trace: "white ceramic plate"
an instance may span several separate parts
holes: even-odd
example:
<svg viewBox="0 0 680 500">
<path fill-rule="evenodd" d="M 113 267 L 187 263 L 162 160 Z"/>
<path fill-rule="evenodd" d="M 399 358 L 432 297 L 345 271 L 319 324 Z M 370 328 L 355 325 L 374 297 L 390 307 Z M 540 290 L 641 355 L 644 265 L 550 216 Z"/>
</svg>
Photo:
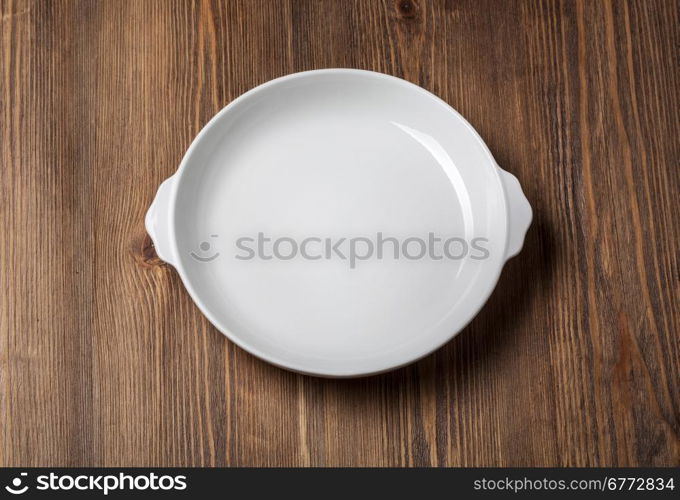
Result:
<svg viewBox="0 0 680 500">
<path fill-rule="evenodd" d="M 516 178 L 499 168 L 475 130 L 446 103 L 416 85 L 384 74 L 348 69 L 330 69 L 294 74 L 265 83 L 241 96 L 216 115 L 194 140 L 176 173 L 162 184 L 145 220 L 159 257 L 176 268 L 195 303 L 217 328 L 245 350 L 276 365 L 304 373 L 336 377 L 365 375 L 392 369 L 421 358 L 447 342 L 472 319 L 490 295 L 506 260 L 520 250 L 532 213 Z"/>
</svg>

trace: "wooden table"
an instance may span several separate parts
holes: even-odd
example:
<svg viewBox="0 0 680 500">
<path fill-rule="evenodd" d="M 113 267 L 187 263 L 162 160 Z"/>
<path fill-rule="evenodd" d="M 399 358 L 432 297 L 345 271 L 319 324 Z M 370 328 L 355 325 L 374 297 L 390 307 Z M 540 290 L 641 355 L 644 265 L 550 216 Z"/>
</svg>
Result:
<svg viewBox="0 0 680 500">
<path fill-rule="evenodd" d="M 320 1 L 2 1 L 0 56 L 0 221 L 0 465 L 200 466 L 205 465 L 531 466 L 678 465 L 680 461 L 680 224 L 679 9 L 676 1 Z M 159 183 L 173 173 L 193 137 L 218 110 L 251 87 L 287 73 L 324 67 L 356 67 L 393 74 L 428 88 L 460 111 L 479 131 L 502 166 L 519 177 L 536 214 L 522 254 L 509 263 L 493 296 L 474 322 L 447 346 L 415 365 L 382 376 L 353 380 L 327 380 L 297 375 L 272 367 L 237 348 L 213 328 L 193 304 L 173 269 L 158 261 L 142 222 Z"/>
</svg>

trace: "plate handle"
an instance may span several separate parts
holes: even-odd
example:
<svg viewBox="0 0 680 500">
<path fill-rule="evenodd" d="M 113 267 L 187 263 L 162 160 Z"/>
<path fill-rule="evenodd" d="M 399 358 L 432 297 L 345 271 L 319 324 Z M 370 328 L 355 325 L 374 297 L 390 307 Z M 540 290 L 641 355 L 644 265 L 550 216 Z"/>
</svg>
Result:
<svg viewBox="0 0 680 500">
<path fill-rule="evenodd" d="M 532 220 L 532 209 L 523 191 L 517 178 L 509 172 L 499 168 L 505 192 L 508 209 L 508 218 L 509 224 L 505 258 L 507 260 L 519 253 L 523 245 L 524 239 Z"/>
<path fill-rule="evenodd" d="M 145 227 L 154 244 L 155 250 L 159 258 L 169 264 L 174 266 L 174 261 L 173 254 L 170 243 L 169 222 L 169 210 L 170 194 L 172 189 L 174 178 L 171 176 L 161 184 L 152 203 L 145 216 Z"/>
</svg>

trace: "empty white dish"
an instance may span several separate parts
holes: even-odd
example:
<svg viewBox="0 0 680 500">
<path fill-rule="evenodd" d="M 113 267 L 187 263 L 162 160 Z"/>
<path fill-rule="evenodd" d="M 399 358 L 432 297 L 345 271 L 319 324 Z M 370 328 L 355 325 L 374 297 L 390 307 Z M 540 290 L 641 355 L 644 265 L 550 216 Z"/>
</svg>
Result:
<svg viewBox="0 0 680 500">
<path fill-rule="evenodd" d="M 276 365 L 303 373 L 337 377 L 367 375 L 391 369 L 415 361 L 446 343 L 472 319 L 490 295 L 506 260 L 520 251 L 532 212 L 516 178 L 498 167 L 484 143 L 471 126 L 445 102 L 416 85 L 388 75 L 351 69 L 331 69 L 298 73 L 270 81 L 242 95 L 217 114 L 196 137 L 174 175 L 162 183 L 144 221 L 160 258 L 176 268 L 193 300 L 216 328 L 245 350 Z"/>
</svg>

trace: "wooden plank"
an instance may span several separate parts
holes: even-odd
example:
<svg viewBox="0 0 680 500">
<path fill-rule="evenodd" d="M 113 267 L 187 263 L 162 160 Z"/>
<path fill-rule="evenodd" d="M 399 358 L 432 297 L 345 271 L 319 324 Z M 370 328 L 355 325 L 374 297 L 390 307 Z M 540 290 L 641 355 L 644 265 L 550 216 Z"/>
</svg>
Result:
<svg viewBox="0 0 680 500">
<path fill-rule="evenodd" d="M 680 219 L 677 196 L 680 192 L 677 48 L 680 42 L 677 2 L 671 1 L 283 1 L 0 1 L 0 190 L 0 449 L 0 466 L 150 465 L 588 466 L 680 465 Z M 324 67 L 354 67 L 385 72 L 408 79 L 438 94 L 462 113 L 481 133 L 500 164 L 520 178 L 536 214 L 523 252 L 509 263 L 492 298 L 472 324 L 451 343 L 421 362 L 389 374 L 357 380 L 327 380 L 297 375 L 269 366 L 235 347 L 215 330 L 192 303 L 175 272 L 156 258 L 143 226 L 143 216 L 160 182 L 172 173 L 195 134 L 225 104 L 253 86 L 291 72 Z"/>
</svg>

